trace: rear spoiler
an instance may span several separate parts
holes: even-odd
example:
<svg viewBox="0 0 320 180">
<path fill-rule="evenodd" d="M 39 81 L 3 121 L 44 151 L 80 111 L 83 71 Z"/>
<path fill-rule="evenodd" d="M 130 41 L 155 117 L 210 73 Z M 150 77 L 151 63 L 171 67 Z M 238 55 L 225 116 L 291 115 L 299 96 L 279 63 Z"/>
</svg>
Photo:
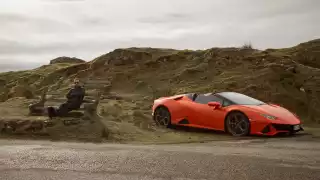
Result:
<svg viewBox="0 0 320 180">
<path fill-rule="evenodd" d="M 184 94 L 181 94 L 177 95 L 165 97 L 161 97 L 157 99 L 159 100 L 166 99 L 170 99 L 177 100 L 181 99 L 186 95 Z"/>
<path fill-rule="evenodd" d="M 172 99 L 174 100 L 179 100 L 183 98 L 185 96 L 181 95 L 183 96 L 179 96 Z"/>
<path fill-rule="evenodd" d="M 183 98 L 185 95 L 186 94 L 179 94 L 181 95 L 176 95 L 168 97 L 166 98 L 169 99 L 178 100 Z"/>
</svg>

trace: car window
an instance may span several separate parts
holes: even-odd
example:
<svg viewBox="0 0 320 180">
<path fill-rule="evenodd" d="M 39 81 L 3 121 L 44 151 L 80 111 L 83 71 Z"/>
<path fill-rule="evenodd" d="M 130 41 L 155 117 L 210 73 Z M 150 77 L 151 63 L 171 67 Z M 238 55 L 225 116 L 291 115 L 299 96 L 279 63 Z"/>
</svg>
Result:
<svg viewBox="0 0 320 180">
<path fill-rule="evenodd" d="M 195 100 L 196 103 L 205 104 L 207 104 L 209 102 L 220 102 L 222 105 L 223 101 L 221 98 L 220 98 L 214 95 L 202 94 L 200 94 L 200 96 L 199 94 Z"/>
<path fill-rule="evenodd" d="M 187 97 L 192 100 L 194 100 L 194 98 L 198 95 L 195 93 L 188 93 L 190 94 L 186 94 L 186 98 Z"/>
<path fill-rule="evenodd" d="M 265 104 L 265 103 L 261 101 L 251 97 L 247 96 L 243 94 L 232 92 L 222 92 L 224 93 L 219 93 L 219 95 L 225 98 L 230 100 L 236 104 L 245 105 L 258 105 Z"/>
<path fill-rule="evenodd" d="M 186 94 L 186 98 L 187 97 L 192 100 L 192 98 L 193 94 L 191 92 L 190 94 Z"/>
<path fill-rule="evenodd" d="M 232 105 L 234 103 L 231 103 L 231 102 L 227 100 L 223 100 L 222 106 L 224 107 Z"/>
</svg>

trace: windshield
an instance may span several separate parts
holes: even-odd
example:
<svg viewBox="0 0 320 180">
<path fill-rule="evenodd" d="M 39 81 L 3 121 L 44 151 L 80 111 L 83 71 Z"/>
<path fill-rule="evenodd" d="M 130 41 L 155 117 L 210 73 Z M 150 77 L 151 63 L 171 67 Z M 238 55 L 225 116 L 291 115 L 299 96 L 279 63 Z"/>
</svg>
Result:
<svg viewBox="0 0 320 180">
<path fill-rule="evenodd" d="M 235 104 L 244 105 L 258 105 L 267 104 L 263 102 L 254 98 L 238 93 L 232 92 L 222 92 L 224 93 L 219 93 L 220 96 L 222 96 L 227 99 L 235 103 Z"/>
</svg>

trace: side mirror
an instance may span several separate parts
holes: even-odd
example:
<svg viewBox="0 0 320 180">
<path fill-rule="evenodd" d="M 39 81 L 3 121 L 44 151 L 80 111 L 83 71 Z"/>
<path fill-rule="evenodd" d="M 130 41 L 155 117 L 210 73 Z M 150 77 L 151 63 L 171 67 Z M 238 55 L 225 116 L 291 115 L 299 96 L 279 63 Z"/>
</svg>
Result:
<svg viewBox="0 0 320 180">
<path fill-rule="evenodd" d="M 208 102 L 208 106 L 210 106 L 214 108 L 214 109 L 218 109 L 222 107 L 221 103 L 217 102 Z"/>
</svg>

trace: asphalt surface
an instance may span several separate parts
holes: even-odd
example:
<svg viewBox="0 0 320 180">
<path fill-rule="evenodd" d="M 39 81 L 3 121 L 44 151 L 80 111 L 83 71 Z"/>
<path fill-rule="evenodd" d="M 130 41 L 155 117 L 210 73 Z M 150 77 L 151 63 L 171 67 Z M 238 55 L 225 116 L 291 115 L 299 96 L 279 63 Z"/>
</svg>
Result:
<svg viewBox="0 0 320 180">
<path fill-rule="evenodd" d="M 290 180 L 320 180 L 320 141 L 311 141 L 297 140 L 293 138 L 273 139 L 262 139 L 227 141 L 193 144 L 167 145 L 137 145 L 64 143 L 40 141 L 0 140 L 0 180 L 45 180 L 49 179 L 66 180 L 122 180 L 127 179 L 134 180 L 161 179 L 176 180 L 201 180 L 206 179 L 215 180 L 240 180 L 244 179 L 261 180 Z"/>
</svg>

